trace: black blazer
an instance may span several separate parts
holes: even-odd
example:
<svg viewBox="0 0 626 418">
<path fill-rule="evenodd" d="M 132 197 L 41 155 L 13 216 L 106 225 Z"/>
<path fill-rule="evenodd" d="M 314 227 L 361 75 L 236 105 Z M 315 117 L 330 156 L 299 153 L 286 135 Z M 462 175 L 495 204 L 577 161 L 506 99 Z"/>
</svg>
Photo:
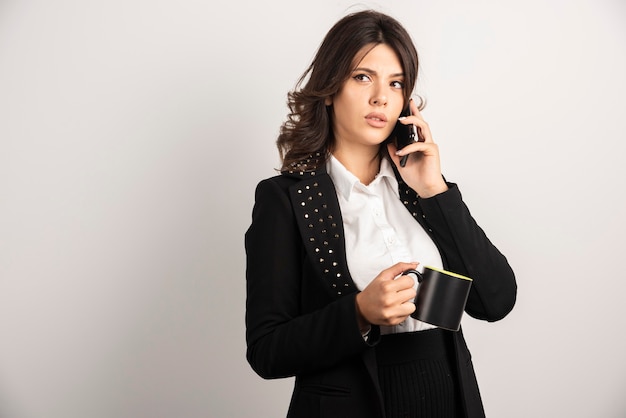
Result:
<svg viewBox="0 0 626 418">
<path fill-rule="evenodd" d="M 374 347 L 380 339 L 380 329 L 374 325 L 367 343 L 361 336 L 357 322 L 354 298 L 358 291 L 347 268 L 342 218 L 334 186 L 324 168 L 315 170 L 289 171 L 260 182 L 257 187 L 251 225 L 245 234 L 247 295 L 246 310 L 247 359 L 254 370 L 263 378 L 297 377 L 288 413 L 288 417 L 384 417 L 381 392 L 378 382 Z M 401 201 L 430 235 L 440 252 L 446 269 L 474 278 L 466 309 L 467 314 L 479 319 L 494 321 L 501 319 L 512 309 L 517 294 L 514 275 L 505 257 L 494 247 L 471 216 L 455 184 L 449 183 L 449 190 L 432 198 L 422 199 L 398 177 Z M 471 359 L 462 332 L 452 332 L 466 417 L 485 417 Z"/>
</svg>

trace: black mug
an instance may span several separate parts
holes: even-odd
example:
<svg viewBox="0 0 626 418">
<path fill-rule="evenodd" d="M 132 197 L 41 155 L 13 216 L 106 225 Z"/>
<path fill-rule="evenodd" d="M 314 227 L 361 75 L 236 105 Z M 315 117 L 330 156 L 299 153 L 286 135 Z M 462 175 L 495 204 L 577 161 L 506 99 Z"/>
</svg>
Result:
<svg viewBox="0 0 626 418">
<path fill-rule="evenodd" d="M 411 315 L 414 319 L 448 330 L 455 331 L 459 330 L 462 317 L 473 279 L 454 273 L 433 267 L 425 266 L 423 273 L 413 270 L 406 270 L 402 275 L 413 274 L 417 277 L 418 285 L 415 301 L 416 309 Z"/>
</svg>

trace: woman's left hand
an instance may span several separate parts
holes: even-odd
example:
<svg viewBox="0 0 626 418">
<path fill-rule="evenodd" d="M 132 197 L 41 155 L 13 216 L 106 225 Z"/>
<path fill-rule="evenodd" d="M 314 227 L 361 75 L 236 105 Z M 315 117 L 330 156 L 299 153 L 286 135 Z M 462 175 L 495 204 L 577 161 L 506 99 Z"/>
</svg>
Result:
<svg viewBox="0 0 626 418">
<path fill-rule="evenodd" d="M 427 198 L 443 192 L 448 189 L 441 172 L 438 146 L 433 141 L 431 133 L 428 125 L 424 120 L 416 105 L 414 100 L 410 100 L 410 106 L 412 115 L 398 121 L 404 125 L 413 124 L 419 129 L 425 142 L 415 142 L 406 146 L 399 151 L 394 143 L 388 143 L 388 151 L 400 174 L 404 181 L 423 198 Z M 409 155 L 405 167 L 400 167 L 400 158 L 405 155 Z"/>
</svg>

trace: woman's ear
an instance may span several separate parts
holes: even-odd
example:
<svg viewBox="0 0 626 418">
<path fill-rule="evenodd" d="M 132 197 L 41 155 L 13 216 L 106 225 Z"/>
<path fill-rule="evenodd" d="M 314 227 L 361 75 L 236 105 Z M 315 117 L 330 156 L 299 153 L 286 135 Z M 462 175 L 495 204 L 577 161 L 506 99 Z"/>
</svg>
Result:
<svg viewBox="0 0 626 418">
<path fill-rule="evenodd" d="M 325 99 L 325 105 L 327 106 L 331 106 L 333 102 L 332 97 L 333 96 L 330 96 Z"/>
</svg>

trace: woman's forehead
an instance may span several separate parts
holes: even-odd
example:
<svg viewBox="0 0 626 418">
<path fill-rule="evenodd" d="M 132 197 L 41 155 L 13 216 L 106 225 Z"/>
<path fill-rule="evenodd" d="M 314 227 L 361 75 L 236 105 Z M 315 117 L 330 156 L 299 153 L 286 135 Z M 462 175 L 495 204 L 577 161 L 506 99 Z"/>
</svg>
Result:
<svg viewBox="0 0 626 418">
<path fill-rule="evenodd" d="M 372 59 L 376 59 L 383 58 L 390 51 L 395 60 L 392 57 L 391 61 L 395 61 L 397 62 L 399 66 L 398 71 L 403 72 L 402 64 L 397 52 L 389 45 L 385 43 L 380 43 L 376 44 L 372 43 L 364 46 L 356 53 L 353 59 L 352 69 L 358 68 L 361 65 L 363 61 L 371 61 Z M 388 59 L 388 57 L 385 57 L 385 64 L 393 64 Z M 371 53 L 376 50 L 374 54 Z M 372 58 L 375 56 L 377 58 Z"/>
</svg>

